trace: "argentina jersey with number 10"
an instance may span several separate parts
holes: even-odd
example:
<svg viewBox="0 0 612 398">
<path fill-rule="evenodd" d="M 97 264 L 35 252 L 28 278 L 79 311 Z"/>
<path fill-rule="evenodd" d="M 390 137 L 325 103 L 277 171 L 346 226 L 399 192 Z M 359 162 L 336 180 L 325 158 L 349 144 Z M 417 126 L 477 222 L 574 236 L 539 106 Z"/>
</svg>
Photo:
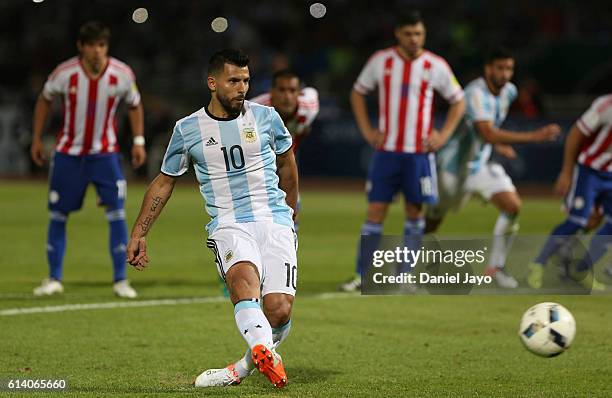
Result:
<svg viewBox="0 0 612 398">
<path fill-rule="evenodd" d="M 282 154 L 291 149 L 292 140 L 279 115 L 273 108 L 248 101 L 244 101 L 243 111 L 235 118 L 222 119 L 212 116 L 205 107 L 177 122 L 161 166 L 161 173 L 171 176 L 179 176 L 186 172 L 190 162 L 193 163 L 201 193 L 206 203 L 206 210 L 212 219 L 205 228 L 211 234 L 219 224 L 261 221 L 268 221 L 293 227 L 292 215 L 293 211 L 285 202 L 285 192 L 279 188 L 279 179 L 276 173 L 276 155 Z"/>
</svg>

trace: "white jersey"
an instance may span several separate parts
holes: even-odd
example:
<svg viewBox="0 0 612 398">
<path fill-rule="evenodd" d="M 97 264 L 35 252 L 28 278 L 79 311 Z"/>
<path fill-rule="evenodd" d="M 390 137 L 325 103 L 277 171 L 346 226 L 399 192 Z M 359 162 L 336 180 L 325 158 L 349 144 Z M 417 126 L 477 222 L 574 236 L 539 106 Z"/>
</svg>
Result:
<svg viewBox="0 0 612 398">
<path fill-rule="evenodd" d="M 59 65 L 50 75 L 44 86 L 42 93 L 43 97 L 50 101 L 57 95 L 62 96 L 63 106 L 63 124 L 57 138 L 56 151 L 66 154 L 79 156 L 93 154 L 114 152 L 118 151 L 115 114 L 119 102 L 122 98 L 131 107 L 137 106 L 140 102 L 140 95 L 135 83 L 135 77 L 130 67 L 117 59 L 109 57 L 106 68 L 97 79 L 90 78 L 84 69 L 79 57 L 74 57 Z"/>
<path fill-rule="evenodd" d="M 311 87 L 305 87 L 300 92 L 298 99 L 298 105 L 294 116 L 285 122 L 287 128 L 294 138 L 294 143 L 293 147 L 295 151 L 299 145 L 300 137 L 304 132 L 308 130 L 315 119 L 319 112 L 319 99 L 317 90 Z M 268 106 L 272 106 L 270 93 L 265 93 L 251 99 L 251 101 Z"/>
<path fill-rule="evenodd" d="M 612 172 L 612 94 L 608 94 L 597 98 L 592 104 L 590 108 L 580 117 L 576 123 L 577 128 L 588 138 L 579 155 L 578 159 L 578 163 L 599 171 Z"/>
<path fill-rule="evenodd" d="M 424 143 L 429 136 L 433 126 L 433 110 L 434 90 L 452 104 L 463 98 L 463 91 L 452 71 L 444 59 L 428 51 L 423 51 L 421 55 L 413 60 L 409 60 L 400 55 L 396 47 L 392 47 L 377 52 L 370 57 L 353 86 L 356 91 L 364 95 L 369 94 L 378 86 L 379 92 L 379 130 L 386 136 L 380 150 L 410 153 L 422 153 L 426 151 Z"/>
<path fill-rule="evenodd" d="M 273 108 L 246 101 L 239 116 L 233 119 L 221 119 L 210 115 L 206 107 L 180 120 L 176 124 L 161 167 L 161 172 L 171 176 L 178 176 L 186 173 L 190 160 L 194 165 L 197 179 L 200 185 L 200 191 L 206 202 L 206 210 L 212 219 L 206 227 L 211 234 L 218 225 L 258 221 L 271 221 L 277 224 L 293 227 L 292 215 L 293 211 L 285 201 L 286 194 L 279 187 L 279 179 L 276 173 L 276 155 L 284 153 L 292 147 L 292 139 L 278 114 Z"/>
<path fill-rule="evenodd" d="M 454 174 L 475 174 L 487 163 L 490 158 L 492 150 L 491 144 L 484 142 L 473 124 L 480 121 L 491 121 L 496 128 L 500 128 L 507 116 L 511 105 L 517 96 L 517 88 L 513 83 L 509 82 L 504 85 L 497 96 L 491 93 L 484 78 L 480 77 L 469 83 L 465 88 L 466 112 L 461 122 L 447 143 L 437 154 L 438 164 L 441 169 Z"/>
</svg>

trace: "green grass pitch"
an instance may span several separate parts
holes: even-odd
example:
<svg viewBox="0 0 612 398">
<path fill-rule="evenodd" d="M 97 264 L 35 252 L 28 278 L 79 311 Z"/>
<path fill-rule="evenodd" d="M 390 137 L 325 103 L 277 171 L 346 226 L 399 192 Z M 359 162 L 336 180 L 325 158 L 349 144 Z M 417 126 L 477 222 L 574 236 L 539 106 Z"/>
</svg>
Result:
<svg viewBox="0 0 612 398">
<path fill-rule="evenodd" d="M 448 397 L 539 397 L 612 396 L 612 296 L 417 296 L 321 298 L 321 293 L 331 292 L 352 273 L 358 233 L 366 207 L 363 193 L 304 191 L 300 233 L 298 298 L 294 309 L 292 333 L 279 349 L 284 358 L 290 385 L 278 392 L 258 373 L 237 387 L 200 390 L 189 386 L 196 375 L 204 369 L 224 366 L 244 353 L 246 344 L 235 329 L 231 304 L 225 301 L 182 305 L 106 309 L 0 316 L 0 378 L 66 378 L 70 384 L 66 395 L 99 397 L 108 396 L 145 397 L 245 396 Z M 83 210 L 69 218 L 64 296 L 38 299 L 31 297 L 31 290 L 46 276 L 45 241 L 47 219 L 45 183 L 0 181 L 0 187 L 0 309 L 121 301 L 112 296 L 110 259 L 107 250 L 107 226 L 101 210 L 95 207 L 95 195 L 89 191 Z M 219 296 L 219 288 L 212 255 L 204 245 L 206 216 L 196 185 L 180 184 L 148 238 L 151 266 L 144 272 L 128 271 L 141 300 Z M 577 337 L 570 350 L 557 358 L 543 359 L 524 351 L 516 334 L 520 316 L 532 303 L 556 300 L 572 310 L 577 322 Z M 494 209 L 473 202 L 462 213 L 449 217 L 442 233 L 488 234 L 496 216 Z M 521 217 L 522 232 L 544 234 L 560 219 L 558 202 L 551 199 L 527 199 Z M 145 186 L 131 183 L 127 204 L 129 223 L 135 219 Z M 389 214 L 386 232 L 398 234 L 404 219 L 397 204 Z M 33 396 L 62 396 L 58 393 L 33 393 Z"/>
</svg>

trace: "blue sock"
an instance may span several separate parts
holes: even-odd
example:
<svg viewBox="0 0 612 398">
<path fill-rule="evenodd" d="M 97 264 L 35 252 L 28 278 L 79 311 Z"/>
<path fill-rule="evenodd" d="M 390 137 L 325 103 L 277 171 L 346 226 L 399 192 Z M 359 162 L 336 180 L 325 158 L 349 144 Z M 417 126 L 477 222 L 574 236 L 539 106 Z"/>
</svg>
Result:
<svg viewBox="0 0 612 398">
<path fill-rule="evenodd" d="M 409 250 L 417 250 L 421 248 L 424 231 L 425 229 L 425 219 L 421 217 L 416 219 L 406 219 L 404 226 L 404 243 L 405 247 Z M 412 270 L 411 264 L 406 263 L 402 263 L 397 271 L 401 272 L 411 272 Z"/>
<path fill-rule="evenodd" d="M 65 252 L 66 242 L 66 228 L 67 214 L 55 211 L 50 211 L 50 221 L 48 226 L 47 247 L 47 256 L 49 267 L 49 278 L 57 280 L 61 280 L 63 275 L 63 260 Z"/>
<path fill-rule="evenodd" d="M 379 223 L 375 223 L 367 221 L 362 225 L 361 232 L 361 236 L 359 241 L 356 266 L 356 273 L 360 275 L 363 279 L 366 276 L 369 269 L 369 266 L 372 262 L 373 252 L 378 248 L 382 233 L 383 225 Z"/>
<path fill-rule="evenodd" d="M 590 270 L 596 262 L 604 256 L 609 246 L 612 245 L 612 220 L 606 218 L 605 223 L 591 239 L 588 251 L 584 258 L 576 265 L 576 271 L 580 272 Z"/>
<path fill-rule="evenodd" d="M 126 248 L 128 240 L 128 235 L 127 226 L 125 220 L 125 209 L 116 209 L 106 211 L 106 217 L 109 222 L 109 228 L 110 232 L 109 237 L 109 249 L 113 264 L 114 278 L 114 282 L 126 279 Z"/>
<path fill-rule="evenodd" d="M 563 245 L 566 244 L 570 237 L 577 233 L 583 226 L 573 220 L 567 219 L 566 221 L 556 227 L 551 233 L 540 252 L 535 261 L 537 264 L 545 265 L 550 257 Z"/>
</svg>

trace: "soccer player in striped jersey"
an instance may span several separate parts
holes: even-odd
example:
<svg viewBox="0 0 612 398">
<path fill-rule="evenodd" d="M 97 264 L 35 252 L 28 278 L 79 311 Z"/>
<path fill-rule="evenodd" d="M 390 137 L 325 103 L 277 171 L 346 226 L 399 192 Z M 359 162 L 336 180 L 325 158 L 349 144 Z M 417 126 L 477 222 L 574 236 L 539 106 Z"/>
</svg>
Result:
<svg viewBox="0 0 612 398">
<path fill-rule="evenodd" d="M 425 225 L 423 204 L 434 204 L 437 200 L 436 170 L 434 153 L 442 146 L 455 129 L 464 113 L 463 91 L 450 68 L 444 59 L 423 48 L 425 40 L 425 25 L 419 13 L 413 12 L 400 17 L 394 30 L 397 45 L 377 52 L 371 56 L 354 84 L 350 99 L 357 124 L 363 136 L 376 150 L 371 162 L 366 188 L 369 201 L 366 220 L 362 227 L 355 278 L 340 286 L 341 290 L 348 291 L 358 290 L 361 285 L 361 277 L 366 274 L 371 255 L 382 233 L 382 225 L 390 203 L 397 192 L 401 190 L 405 198 L 405 210 L 406 218 L 404 229 L 406 244 L 410 249 L 419 248 Z M 445 122 L 439 131 L 433 128 L 433 104 L 434 90 L 440 94 L 450 105 Z M 378 86 L 379 109 L 378 128 L 372 126 L 368 117 L 365 97 Z M 367 241 L 372 250 L 368 249 L 362 244 Z"/>
<path fill-rule="evenodd" d="M 34 112 L 31 158 L 41 167 L 46 159 L 41 138 L 45 122 L 51 110 L 52 100 L 56 97 L 61 97 L 63 108 L 63 125 L 58 135 L 50 171 L 50 182 L 48 200 L 50 219 L 48 228 L 47 255 L 49 266 L 49 278 L 33 291 L 35 295 L 49 295 L 63 292 L 62 280 L 64 255 L 66 244 L 66 224 L 69 214 L 80 209 L 88 186 L 91 182 L 96 189 L 100 205 L 104 207 L 110 230 L 109 249 L 113 265 L 114 293 L 121 297 L 133 298 L 138 295 L 126 279 L 125 250 L 128 238 L 124 206 L 126 184 L 121 168 L 115 114 L 120 101 L 124 101 L 128 107 L 128 115 L 133 136 L 132 165 L 137 168 L 143 165 L 145 161 L 143 109 L 134 74 L 128 65 L 108 55 L 110 29 L 97 21 L 85 23 L 79 30 L 77 45 L 79 55 L 62 63 L 51 73 L 37 101 Z"/>
<path fill-rule="evenodd" d="M 272 106 L 279 114 L 292 136 L 294 153 L 296 153 L 300 144 L 302 139 L 310 132 L 312 124 L 319 112 L 319 101 L 317 89 L 310 87 L 301 88 L 301 82 L 299 76 L 291 70 L 284 69 L 274 73 L 272 80 L 272 86 L 269 92 L 262 94 L 251 99 L 251 101 L 268 106 Z"/>
<path fill-rule="evenodd" d="M 596 203 L 604 209 L 604 223 L 591 240 L 588 252 L 572 272 L 571 277 L 588 289 L 595 291 L 605 291 L 605 285 L 593 277 L 593 266 L 606 252 L 612 241 L 612 94 L 607 94 L 596 99 L 589 108 L 572 127 L 566 139 L 562 169 L 556 182 L 555 188 L 558 193 L 565 196 L 565 205 L 569 212 L 567 219 L 554 229 L 536 259 L 529 267 L 528 284 L 533 288 L 541 288 L 543 281 L 544 267 L 551 256 L 564 245 L 575 234 L 586 226 Z"/>
<path fill-rule="evenodd" d="M 256 368 L 280 389 L 288 382 L 282 361 L 275 349 L 288 335 L 291 325 L 290 317 L 296 289 L 297 275 L 297 242 L 293 227 L 298 191 L 298 178 L 291 137 L 278 113 L 272 108 L 244 100 L 249 87 L 249 58 L 238 50 L 221 50 L 210 58 L 207 82 L 212 98 L 208 105 L 177 122 L 162 164 L 161 171 L 148 188 L 128 246 L 128 261 L 138 269 L 143 269 L 148 262 L 145 237 L 171 195 L 177 177 L 185 173 L 192 162 L 211 220 L 206 227 L 209 237 L 207 244 L 215 255 L 218 273 L 226 282 L 234 308 L 236 325 L 249 347 L 244 357 L 224 368 L 207 370 L 196 378 L 195 385 L 199 387 L 237 385 Z"/>
<path fill-rule="evenodd" d="M 459 207 L 474 193 L 495 205 L 500 212 L 493 230 L 493 241 L 491 254 L 485 274 L 492 276 L 501 288 L 517 288 L 519 283 L 504 269 L 507 254 L 514 234 L 518 229 L 517 217 L 521 206 L 521 200 L 510 178 L 500 164 L 489 161 L 494 144 L 501 154 L 511 157 L 516 156 L 510 144 L 539 142 L 557 139 L 561 127 L 555 124 L 550 124 L 531 132 L 516 132 L 500 129 L 517 94 L 517 88 L 510 81 L 513 75 L 515 62 L 514 57 L 508 49 L 499 46 L 488 53 L 486 57 L 484 67 L 484 76 L 476 79 L 467 85 L 465 91 L 466 113 L 458 128 L 446 144 L 437 154 L 438 182 L 440 201 L 427 209 L 427 232 L 432 232 L 436 230 L 449 210 Z"/>
</svg>

